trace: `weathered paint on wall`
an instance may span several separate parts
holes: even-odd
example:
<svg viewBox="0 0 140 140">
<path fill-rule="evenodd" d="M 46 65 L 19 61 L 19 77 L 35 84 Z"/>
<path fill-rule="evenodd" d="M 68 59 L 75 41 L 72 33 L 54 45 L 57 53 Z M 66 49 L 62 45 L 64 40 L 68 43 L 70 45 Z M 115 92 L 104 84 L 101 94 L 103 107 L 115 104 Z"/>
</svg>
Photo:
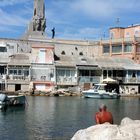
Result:
<svg viewBox="0 0 140 140">
<path fill-rule="evenodd" d="M 45 83 L 34 83 L 35 90 L 38 91 L 45 91 L 46 92 L 53 91 L 54 87 L 54 85 L 53 84 Z"/>
<path fill-rule="evenodd" d="M 32 63 L 38 63 L 53 64 L 54 62 L 54 56 L 53 53 L 54 55 L 53 48 L 54 50 L 53 46 L 49 46 L 45 45 L 41 46 L 42 45 L 34 46 L 36 45 L 32 46 Z"/>
</svg>

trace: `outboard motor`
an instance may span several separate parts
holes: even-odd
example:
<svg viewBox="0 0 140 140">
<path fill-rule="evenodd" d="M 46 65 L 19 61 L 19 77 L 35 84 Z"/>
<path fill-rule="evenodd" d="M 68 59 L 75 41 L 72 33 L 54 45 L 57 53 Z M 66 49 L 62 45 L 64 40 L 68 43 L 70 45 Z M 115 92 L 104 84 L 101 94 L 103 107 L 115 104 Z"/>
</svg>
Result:
<svg viewBox="0 0 140 140">
<path fill-rule="evenodd" d="M 0 96 L 0 100 L 1 102 L 5 102 L 7 99 L 8 98 L 6 94 L 1 93 Z"/>
<path fill-rule="evenodd" d="M 4 111 L 8 110 L 7 109 L 8 103 L 7 105 L 8 97 L 6 94 L 0 93 L 0 109 Z"/>
</svg>

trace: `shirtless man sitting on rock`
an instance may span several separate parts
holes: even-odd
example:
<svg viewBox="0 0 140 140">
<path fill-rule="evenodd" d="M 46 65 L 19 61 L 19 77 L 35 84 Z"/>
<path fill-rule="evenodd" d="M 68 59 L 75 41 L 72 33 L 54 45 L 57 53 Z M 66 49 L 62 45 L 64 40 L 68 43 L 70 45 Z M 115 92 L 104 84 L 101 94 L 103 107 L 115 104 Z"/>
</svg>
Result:
<svg viewBox="0 0 140 140">
<path fill-rule="evenodd" d="M 95 117 L 96 123 L 97 124 L 102 124 L 106 122 L 110 122 L 108 123 L 113 124 L 113 117 L 111 113 L 112 112 L 107 111 L 107 109 L 106 104 L 105 106 L 104 104 L 99 107 L 99 112 L 97 112 Z"/>
</svg>

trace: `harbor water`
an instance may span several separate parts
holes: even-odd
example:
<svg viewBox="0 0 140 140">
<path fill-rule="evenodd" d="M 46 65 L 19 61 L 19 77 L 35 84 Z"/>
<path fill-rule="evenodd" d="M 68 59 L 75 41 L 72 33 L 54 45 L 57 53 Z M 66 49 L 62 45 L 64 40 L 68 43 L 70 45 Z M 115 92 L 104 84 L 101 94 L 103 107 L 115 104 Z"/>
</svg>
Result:
<svg viewBox="0 0 140 140">
<path fill-rule="evenodd" d="M 0 139 L 3 140 L 70 140 L 77 130 L 86 128 L 90 126 L 95 124 L 95 114 L 98 110 L 98 106 L 103 103 L 107 105 L 108 109 L 112 112 L 114 119 L 114 124 L 120 124 L 121 119 L 127 116 L 133 119 L 140 119 L 140 100 L 137 98 L 125 98 L 109 100 L 99 99 L 87 99 L 80 97 L 59 97 L 31 96 L 27 97 L 28 104 L 24 107 L 16 107 L 8 108 L 5 112 L 1 111 L 0 114 Z"/>
</svg>

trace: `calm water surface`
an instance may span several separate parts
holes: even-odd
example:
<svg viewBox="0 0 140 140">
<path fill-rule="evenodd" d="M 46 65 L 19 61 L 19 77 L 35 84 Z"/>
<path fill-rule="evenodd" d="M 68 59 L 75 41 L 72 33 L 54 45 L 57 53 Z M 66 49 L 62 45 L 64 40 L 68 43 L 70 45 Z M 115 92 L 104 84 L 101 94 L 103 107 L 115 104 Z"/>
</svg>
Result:
<svg viewBox="0 0 140 140">
<path fill-rule="evenodd" d="M 0 111 L 0 139 L 3 140 L 59 140 L 69 140 L 74 134 L 77 130 L 86 128 L 90 126 L 95 124 L 94 118 L 94 114 L 98 111 L 98 105 L 102 103 L 107 104 L 108 108 L 112 113 L 114 117 L 114 122 L 119 125 L 121 119 L 127 116 L 133 119 L 140 119 L 140 100 L 135 98 L 126 98 L 114 100 L 87 99 L 79 97 L 27 97 L 28 103 L 29 105 L 24 108 L 10 108 L 5 112 Z"/>
</svg>

